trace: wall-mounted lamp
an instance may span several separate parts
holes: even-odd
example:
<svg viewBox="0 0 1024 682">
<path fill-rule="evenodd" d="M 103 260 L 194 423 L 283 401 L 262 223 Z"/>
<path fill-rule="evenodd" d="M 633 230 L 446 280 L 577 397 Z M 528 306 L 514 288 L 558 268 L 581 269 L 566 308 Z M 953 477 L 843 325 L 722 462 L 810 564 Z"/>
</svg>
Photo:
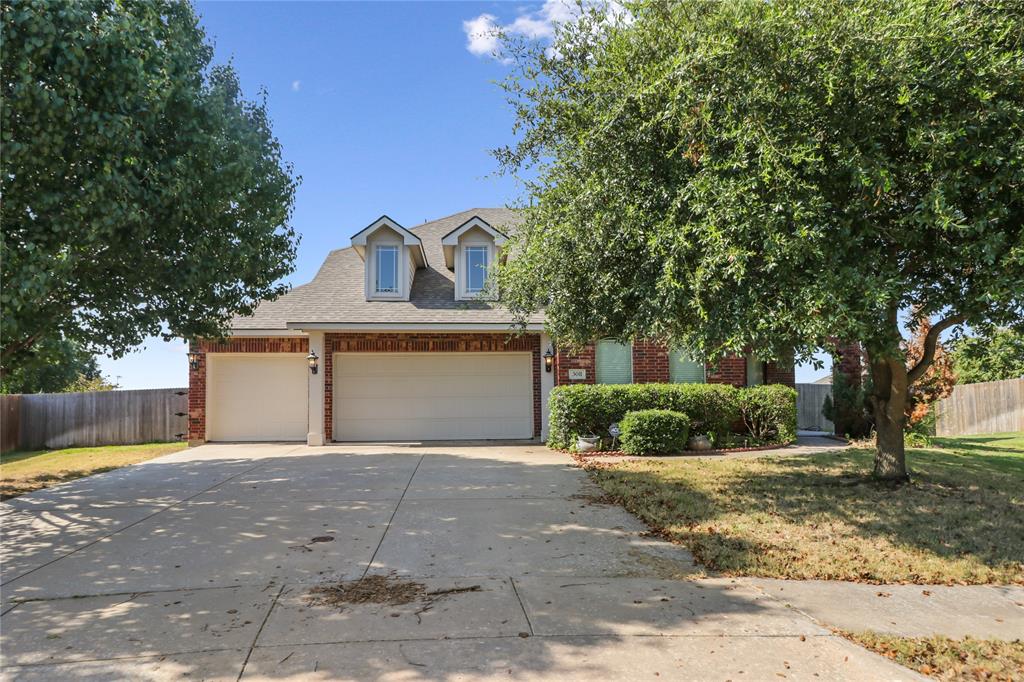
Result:
<svg viewBox="0 0 1024 682">
<path fill-rule="evenodd" d="M 197 351 L 190 350 L 187 355 L 190 368 L 193 370 L 197 370 L 199 368 L 200 360 L 200 355 Z"/>
<path fill-rule="evenodd" d="M 308 364 L 311 374 L 318 374 L 318 356 L 312 349 L 307 357 Z"/>
<path fill-rule="evenodd" d="M 554 353 L 553 348 L 550 344 L 548 348 L 543 355 L 545 371 L 547 372 L 551 372 L 553 367 Z"/>
</svg>

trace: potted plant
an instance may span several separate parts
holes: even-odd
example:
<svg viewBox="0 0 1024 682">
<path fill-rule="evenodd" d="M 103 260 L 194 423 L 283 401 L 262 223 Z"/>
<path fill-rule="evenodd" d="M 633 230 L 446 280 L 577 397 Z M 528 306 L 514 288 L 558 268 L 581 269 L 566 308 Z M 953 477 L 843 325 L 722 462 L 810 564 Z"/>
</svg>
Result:
<svg viewBox="0 0 1024 682">
<path fill-rule="evenodd" d="M 707 435 L 700 434 L 702 435 L 695 435 L 690 438 L 687 445 L 688 449 L 698 451 L 703 451 L 712 449 L 712 444 Z"/>
<path fill-rule="evenodd" d="M 576 448 L 577 452 L 585 453 L 586 452 L 592 452 L 598 450 L 600 446 L 601 437 L 593 434 L 580 434 L 577 439 Z"/>
</svg>

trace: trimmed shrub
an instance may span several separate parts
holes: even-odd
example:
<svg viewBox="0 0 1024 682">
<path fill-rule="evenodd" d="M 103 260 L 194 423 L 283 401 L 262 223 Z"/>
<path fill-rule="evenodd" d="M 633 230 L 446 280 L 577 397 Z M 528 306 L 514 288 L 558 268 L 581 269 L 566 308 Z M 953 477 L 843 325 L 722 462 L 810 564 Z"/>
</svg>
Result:
<svg viewBox="0 0 1024 682">
<path fill-rule="evenodd" d="M 620 423 L 622 450 L 628 454 L 641 455 L 677 454 L 685 450 L 689 433 L 690 421 L 686 414 L 670 410 L 651 409 L 627 413 Z"/>
<path fill-rule="evenodd" d="M 571 449 L 579 435 L 595 434 L 606 438 L 610 424 L 621 421 L 628 412 L 651 409 L 661 409 L 681 412 L 690 418 L 690 431 L 697 434 L 708 434 L 716 444 L 723 444 L 733 424 L 740 422 L 739 399 L 740 390 L 730 385 L 712 384 L 659 384 L 597 385 L 578 384 L 556 387 L 551 391 L 548 446 L 559 449 Z"/>
<path fill-rule="evenodd" d="M 796 439 L 797 423 L 797 392 L 792 388 L 782 385 L 760 385 L 739 390 L 738 404 L 742 420 L 749 434 L 759 443 L 769 443 L 790 442 Z"/>
</svg>

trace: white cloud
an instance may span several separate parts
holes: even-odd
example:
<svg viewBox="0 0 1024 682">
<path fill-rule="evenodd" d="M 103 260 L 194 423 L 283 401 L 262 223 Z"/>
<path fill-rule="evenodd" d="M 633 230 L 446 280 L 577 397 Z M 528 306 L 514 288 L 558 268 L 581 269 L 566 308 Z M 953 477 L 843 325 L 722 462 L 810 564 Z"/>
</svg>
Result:
<svg viewBox="0 0 1024 682">
<path fill-rule="evenodd" d="M 579 5 L 573 0 L 545 0 L 541 8 L 535 11 L 521 10 L 514 20 L 504 25 L 498 23 L 496 17 L 491 14 L 482 14 L 474 19 L 463 21 L 463 28 L 467 36 L 467 48 L 470 53 L 479 56 L 491 56 L 507 64 L 511 60 L 501 55 L 501 47 L 500 34 L 521 36 L 530 39 L 540 39 L 549 40 L 554 37 L 556 25 L 575 20 L 579 17 Z M 608 20 L 628 22 L 631 18 L 623 6 L 615 0 L 584 0 L 586 4 L 600 2 L 605 6 Z"/>
<path fill-rule="evenodd" d="M 500 48 L 498 33 L 500 29 L 496 22 L 496 17 L 490 14 L 482 14 L 474 19 L 463 21 L 463 29 L 467 37 L 467 50 L 474 55 L 483 56 L 496 56 Z"/>
<path fill-rule="evenodd" d="M 299 80 L 293 80 L 291 86 L 292 91 L 296 92 L 300 91 L 301 87 L 301 81 Z"/>
</svg>

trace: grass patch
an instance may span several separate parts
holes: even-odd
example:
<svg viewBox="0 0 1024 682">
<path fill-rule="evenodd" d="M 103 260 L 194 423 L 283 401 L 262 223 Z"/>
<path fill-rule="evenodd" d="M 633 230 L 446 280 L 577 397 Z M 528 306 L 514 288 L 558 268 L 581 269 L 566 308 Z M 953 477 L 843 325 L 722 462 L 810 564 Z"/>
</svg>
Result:
<svg viewBox="0 0 1024 682">
<path fill-rule="evenodd" d="M 1011 642 L 992 639 L 977 639 L 970 637 L 955 639 L 939 636 L 927 638 L 908 638 L 866 631 L 853 633 L 841 632 L 843 636 L 904 666 L 938 679 L 954 681 L 995 680 L 1024 680 L 1024 642 L 1017 640 Z"/>
<path fill-rule="evenodd" d="M 108 471 L 147 460 L 184 449 L 187 443 L 176 442 L 110 446 L 68 448 L 64 449 L 15 452 L 0 455 L 0 499 L 6 499 L 78 478 Z"/>
<path fill-rule="evenodd" d="M 705 567 L 727 575 L 842 580 L 881 583 L 1024 584 L 1024 433 L 936 440 L 936 447 L 907 450 L 913 481 L 902 487 L 870 480 L 873 452 L 856 448 L 799 456 L 720 460 L 689 459 L 625 461 L 593 468 L 590 473 L 605 492 L 670 540 L 684 544 Z"/>
</svg>

